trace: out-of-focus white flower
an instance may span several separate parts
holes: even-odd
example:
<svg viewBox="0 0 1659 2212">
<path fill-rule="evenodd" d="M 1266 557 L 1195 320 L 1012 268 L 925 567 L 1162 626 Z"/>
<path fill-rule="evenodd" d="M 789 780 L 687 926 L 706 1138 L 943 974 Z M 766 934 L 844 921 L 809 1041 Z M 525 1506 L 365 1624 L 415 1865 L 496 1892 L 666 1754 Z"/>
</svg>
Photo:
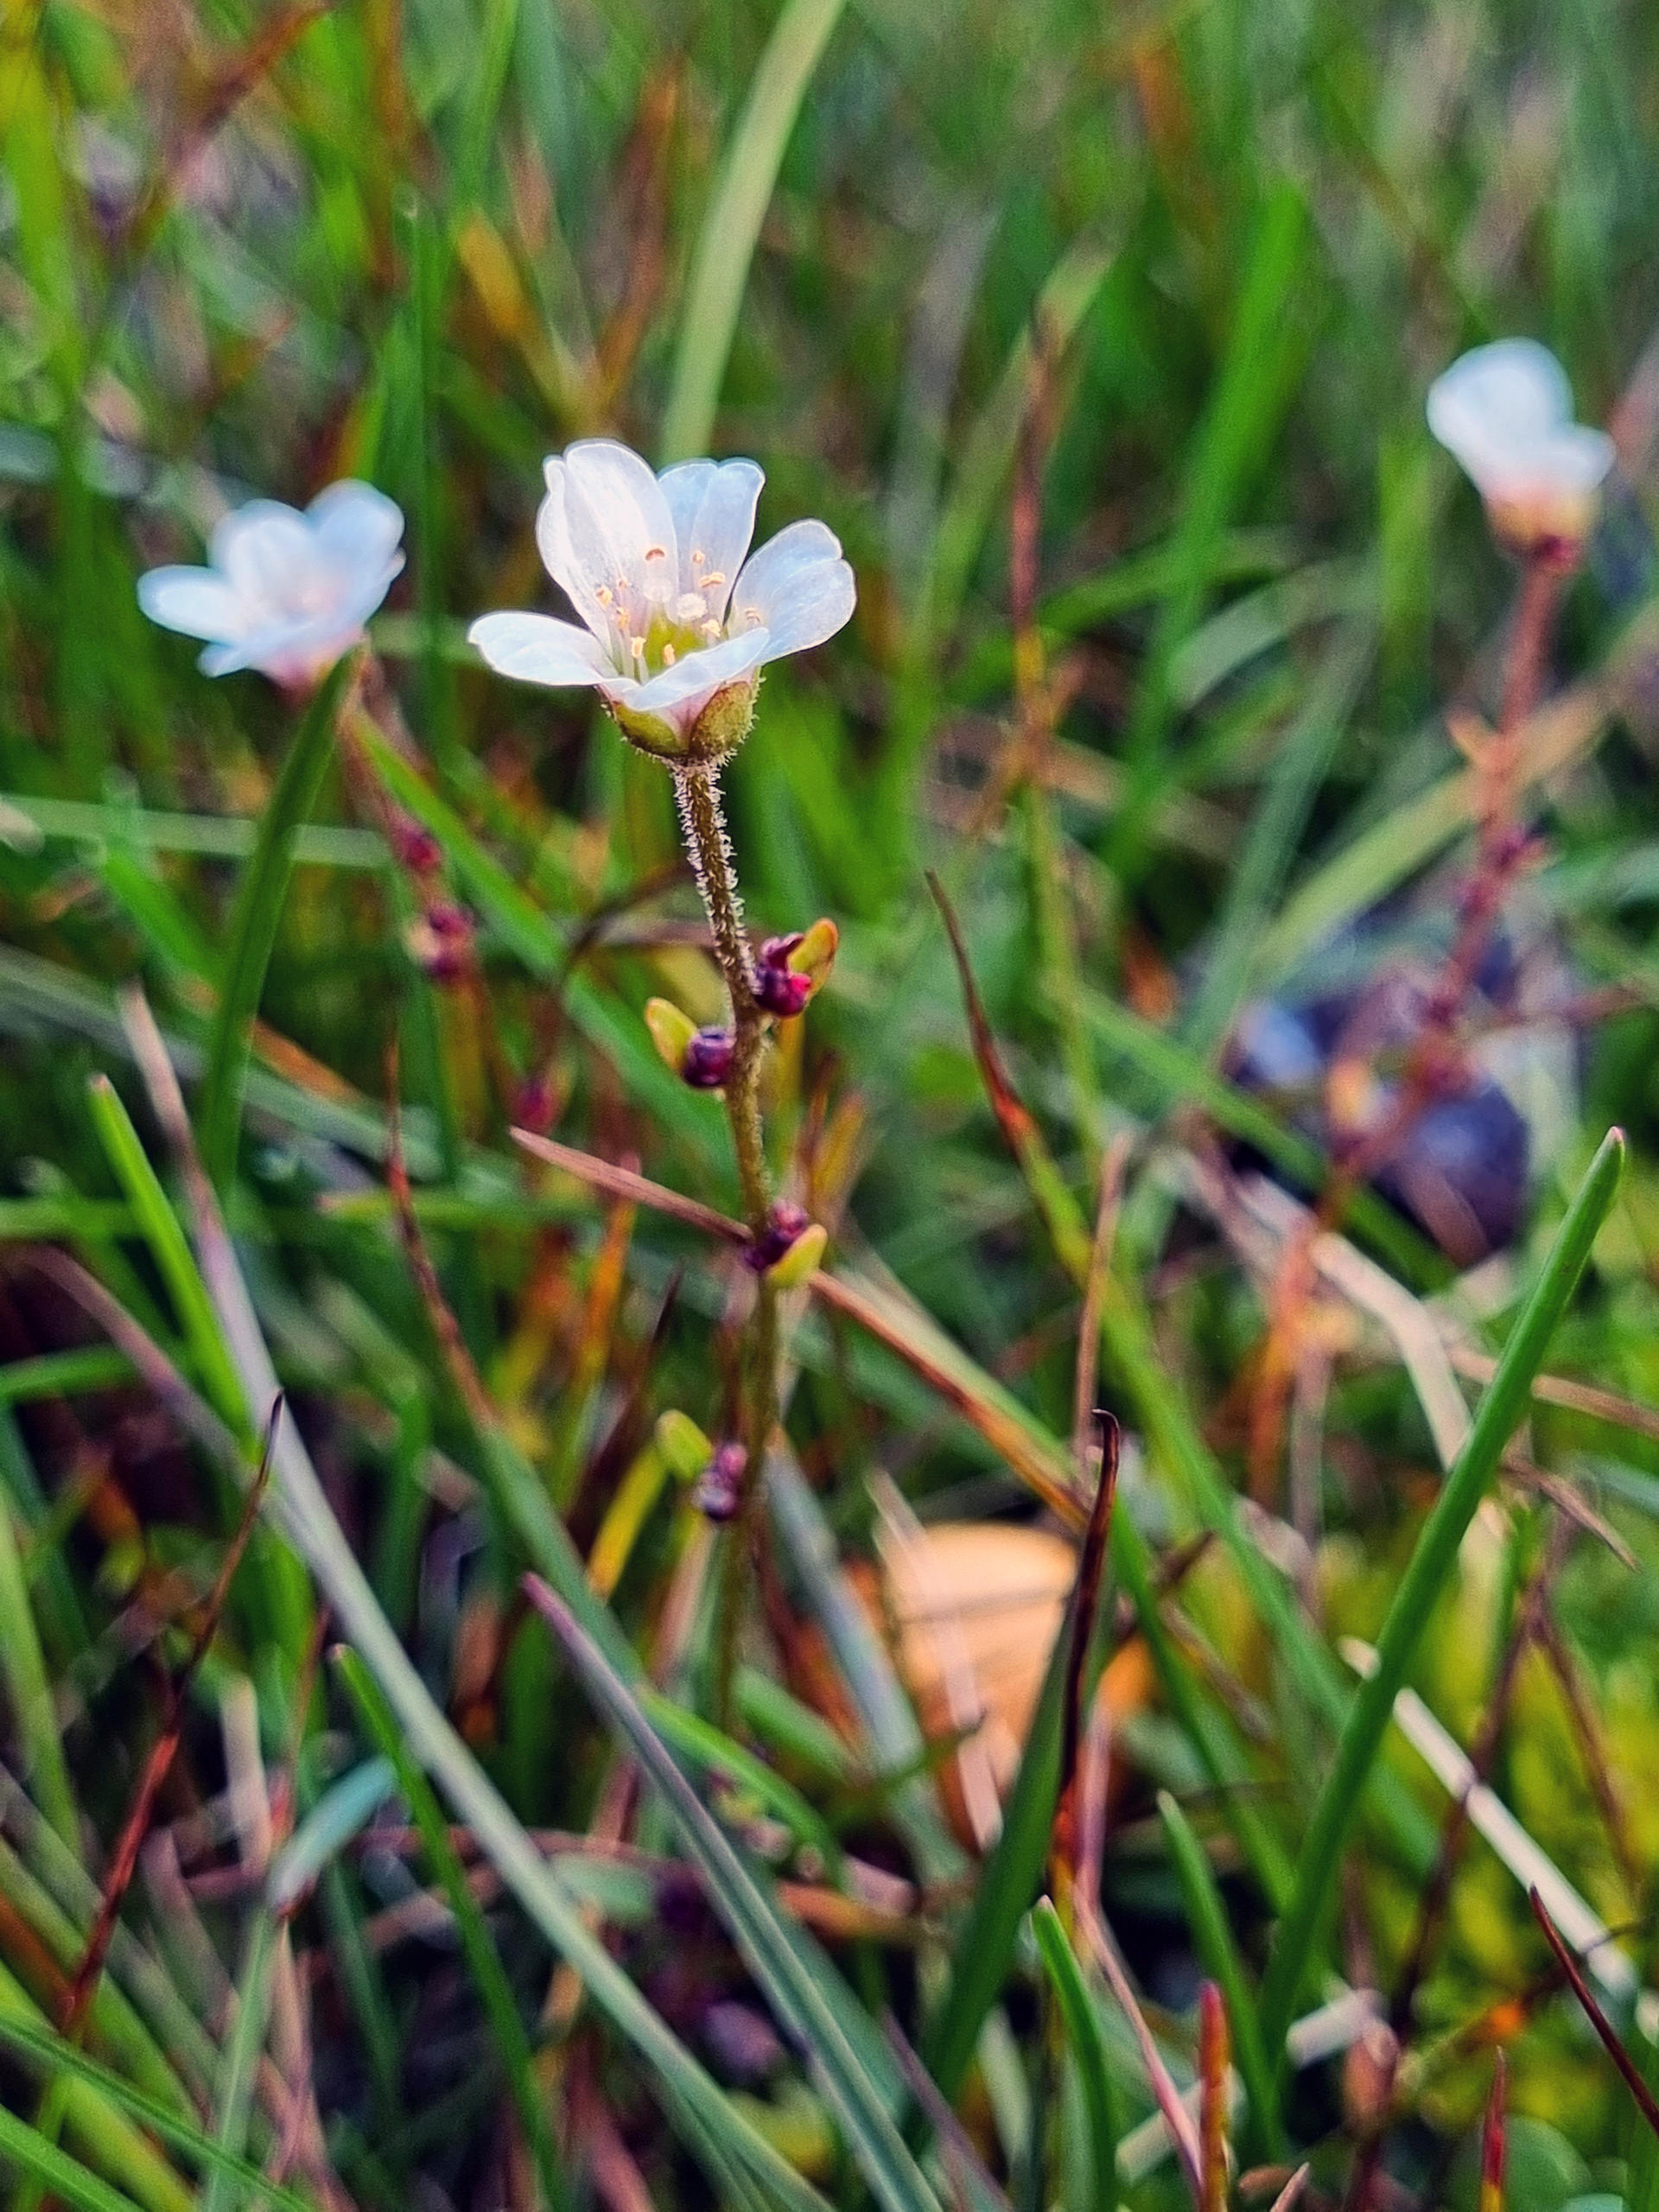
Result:
<svg viewBox="0 0 1659 2212">
<path fill-rule="evenodd" d="M 366 484 L 349 480 L 328 486 L 302 513 L 280 502 L 257 499 L 226 515 L 213 530 L 208 567 L 174 566 L 150 570 L 138 581 L 138 599 L 143 612 L 161 626 L 210 641 L 199 665 L 212 677 L 254 667 L 283 686 L 302 687 L 314 683 L 356 642 L 404 564 L 402 512 L 395 503 Z"/>
<path fill-rule="evenodd" d="M 1553 543 L 1569 555 L 1581 544 L 1596 518 L 1601 486 L 1616 455 L 1607 434 L 1574 421 L 1573 395 L 1565 371 L 1549 350 L 1532 340 L 1511 338 L 1478 348 L 1461 356 L 1430 386 L 1426 408 L 1430 431 L 1456 458 L 1484 497 L 1496 535 L 1522 552 L 1547 550 Z"/>
<path fill-rule="evenodd" d="M 545 461 L 547 494 L 537 514 L 537 538 L 543 561 L 586 626 L 531 613 L 491 613 L 473 623 L 468 638 L 499 673 L 546 685 L 595 687 L 626 734 L 643 748 L 671 759 L 718 759 L 747 733 L 761 665 L 829 639 L 849 620 L 855 601 L 855 580 L 835 536 L 820 520 L 791 523 L 746 562 L 763 474 L 750 460 L 685 461 L 658 476 L 640 456 L 618 442 L 593 439 Z"/>
</svg>

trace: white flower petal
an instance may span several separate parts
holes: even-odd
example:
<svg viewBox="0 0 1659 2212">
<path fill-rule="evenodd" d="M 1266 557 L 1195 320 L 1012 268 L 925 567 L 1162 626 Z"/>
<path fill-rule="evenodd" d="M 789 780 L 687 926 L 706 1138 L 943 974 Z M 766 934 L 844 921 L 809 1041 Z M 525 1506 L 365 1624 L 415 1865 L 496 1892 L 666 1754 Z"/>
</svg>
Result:
<svg viewBox="0 0 1659 2212">
<path fill-rule="evenodd" d="M 1426 410 L 1430 431 L 1454 456 L 1482 490 L 1509 458 L 1533 447 L 1573 423 L 1573 397 L 1566 373 L 1554 356 L 1535 340 L 1514 338 L 1472 350 L 1455 361 L 1429 388 Z"/>
<path fill-rule="evenodd" d="M 569 623 L 531 613 L 504 612 L 481 617 L 470 626 L 467 638 L 493 670 L 506 676 L 552 687 L 614 683 L 617 674 L 597 642 L 587 631 Z"/>
<path fill-rule="evenodd" d="M 791 524 L 760 548 L 743 569 L 734 595 L 730 620 L 734 628 L 760 623 L 769 632 L 768 660 L 819 644 L 842 628 L 852 615 L 856 598 L 855 578 L 835 536 L 821 520 L 802 520 Z"/>
<path fill-rule="evenodd" d="M 399 569 L 404 563 L 398 550 L 404 529 L 404 516 L 397 505 L 372 486 L 356 480 L 345 480 L 328 486 L 311 502 L 306 514 L 317 543 L 332 556 L 359 571 L 384 569 L 395 560 Z"/>
<path fill-rule="evenodd" d="M 720 465 L 707 458 L 680 462 L 664 472 L 658 481 L 673 522 L 679 552 L 681 589 L 691 588 L 686 561 L 693 541 L 691 531 L 705 495 Z"/>
<path fill-rule="evenodd" d="M 1614 442 L 1606 432 L 1585 424 L 1569 423 L 1540 443 L 1536 457 L 1552 485 L 1564 490 L 1588 493 L 1600 485 L 1611 470 L 1618 455 Z"/>
<path fill-rule="evenodd" d="M 659 712 L 699 696 L 704 698 L 772 656 L 766 631 L 758 628 L 746 634 L 728 638 L 717 644 L 687 655 L 654 676 L 633 692 L 628 703 L 642 712 Z"/>
<path fill-rule="evenodd" d="M 586 504 L 579 496 L 572 500 L 569 475 L 563 458 L 554 456 L 543 464 L 548 491 L 537 516 L 536 534 L 538 549 L 550 575 L 564 591 L 580 617 L 598 639 L 612 645 L 620 634 L 621 609 L 616 606 L 614 568 L 607 543 Z M 597 594 L 601 589 L 608 595 L 602 602 Z"/>
<path fill-rule="evenodd" d="M 283 503 L 258 499 L 226 515 L 216 525 L 210 542 L 211 561 L 249 607 L 274 611 L 290 607 L 315 565 L 315 543 L 305 518 Z"/>
<path fill-rule="evenodd" d="M 609 556 L 610 576 L 588 573 L 594 586 L 607 582 L 639 602 L 630 619 L 644 628 L 644 607 L 666 603 L 677 590 L 677 543 L 673 518 L 653 470 L 629 448 L 610 440 L 588 440 L 569 447 L 565 453 L 567 519 L 574 547 L 581 552 L 579 509 L 584 505 Z"/>
<path fill-rule="evenodd" d="M 697 461 L 683 464 L 665 473 L 660 485 L 674 518 L 678 544 L 678 591 L 702 595 L 712 620 L 724 621 L 734 584 L 753 537 L 756 506 L 765 475 L 754 461 L 739 459 L 720 463 Z M 724 581 L 705 592 L 704 579 L 714 575 Z"/>
<path fill-rule="evenodd" d="M 222 642 L 238 640 L 249 626 L 243 601 L 226 580 L 211 569 L 189 566 L 168 566 L 149 571 L 137 581 L 137 599 L 143 613 L 160 626 L 193 637 Z"/>
</svg>

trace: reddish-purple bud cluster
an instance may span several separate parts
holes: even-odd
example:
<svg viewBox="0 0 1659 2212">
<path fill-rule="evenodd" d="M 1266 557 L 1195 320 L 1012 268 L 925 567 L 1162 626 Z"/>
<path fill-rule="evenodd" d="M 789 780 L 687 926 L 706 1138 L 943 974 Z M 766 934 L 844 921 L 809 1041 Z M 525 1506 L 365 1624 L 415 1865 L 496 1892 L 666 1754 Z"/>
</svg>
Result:
<svg viewBox="0 0 1659 2212">
<path fill-rule="evenodd" d="M 558 1113 L 559 1101 L 557 1089 L 550 1075 L 544 1070 L 527 1077 L 518 1086 L 514 1103 L 514 1116 L 517 1125 L 538 1135 L 544 1135 L 551 1127 Z"/>
<path fill-rule="evenodd" d="M 746 1265 L 756 1274 L 762 1274 L 782 1260 L 810 1224 L 810 1217 L 802 1207 L 785 1201 L 778 1201 L 771 1207 L 766 1228 L 747 1246 L 742 1255 Z"/>
<path fill-rule="evenodd" d="M 734 1036 L 730 1030 L 718 1027 L 708 1027 L 696 1030 L 686 1046 L 680 1071 L 683 1080 L 691 1087 L 709 1090 L 720 1088 L 728 1080 L 734 1051 Z"/>
<path fill-rule="evenodd" d="M 754 982 L 755 1001 L 767 1012 L 784 1020 L 794 1017 L 803 1010 L 812 992 L 810 977 L 797 972 L 789 966 L 789 957 L 803 941 L 803 931 L 766 940 L 760 950 Z"/>
<path fill-rule="evenodd" d="M 439 984 L 452 984 L 462 979 L 471 969 L 474 958 L 475 925 L 472 916 L 460 905 L 442 898 L 429 901 L 418 919 L 410 927 L 407 939 L 412 957 L 431 980 Z"/>
<path fill-rule="evenodd" d="M 429 830 L 409 815 L 400 812 L 394 815 L 390 828 L 395 858 L 404 869 L 417 876 L 436 874 L 442 864 L 442 849 Z"/>
<path fill-rule="evenodd" d="M 691 1502 L 695 1509 L 714 1522 L 722 1524 L 733 1519 L 741 1503 L 748 1455 L 743 1445 L 733 1440 L 719 1443 L 693 1489 Z"/>
</svg>

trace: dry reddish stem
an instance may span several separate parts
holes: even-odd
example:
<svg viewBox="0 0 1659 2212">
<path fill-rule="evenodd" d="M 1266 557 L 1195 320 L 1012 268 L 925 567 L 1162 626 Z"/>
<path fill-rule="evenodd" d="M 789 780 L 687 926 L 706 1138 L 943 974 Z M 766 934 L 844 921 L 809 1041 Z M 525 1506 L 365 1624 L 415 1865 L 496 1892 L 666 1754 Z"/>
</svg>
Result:
<svg viewBox="0 0 1659 2212">
<path fill-rule="evenodd" d="M 1659 2107 L 1643 2075 L 1588 1986 L 1573 1955 L 1556 1929 L 1535 1887 L 1528 1893 L 1531 1909 L 1567 1981 L 1636 2101 L 1649 2126 L 1659 2136 Z"/>
<path fill-rule="evenodd" d="M 1503 2212 L 1506 2142 L 1505 2129 L 1505 2103 L 1507 2086 L 1507 2061 L 1502 2047 L 1497 2051 L 1493 2079 L 1484 2122 L 1478 2212 Z"/>
</svg>

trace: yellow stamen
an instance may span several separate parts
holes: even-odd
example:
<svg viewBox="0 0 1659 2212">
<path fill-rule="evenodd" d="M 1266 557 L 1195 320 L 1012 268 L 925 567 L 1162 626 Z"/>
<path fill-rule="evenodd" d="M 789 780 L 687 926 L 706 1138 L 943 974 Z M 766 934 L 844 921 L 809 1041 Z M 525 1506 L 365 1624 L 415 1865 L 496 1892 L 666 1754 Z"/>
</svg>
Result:
<svg viewBox="0 0 1659 2212">
<path fill-rule="evenodd" d="M 663 649 L 663 657 L 664 666 L 673 666 L 677 658 L 675 648 L 671 643 L 664 643 Z"/>
<path fill-rule="evenodd" d="M 723 586 L 727 581 L 723 573 L 719 571 L 711 571 L 702 579 L 701 588 L 704 590 Z"/>
</svg>

